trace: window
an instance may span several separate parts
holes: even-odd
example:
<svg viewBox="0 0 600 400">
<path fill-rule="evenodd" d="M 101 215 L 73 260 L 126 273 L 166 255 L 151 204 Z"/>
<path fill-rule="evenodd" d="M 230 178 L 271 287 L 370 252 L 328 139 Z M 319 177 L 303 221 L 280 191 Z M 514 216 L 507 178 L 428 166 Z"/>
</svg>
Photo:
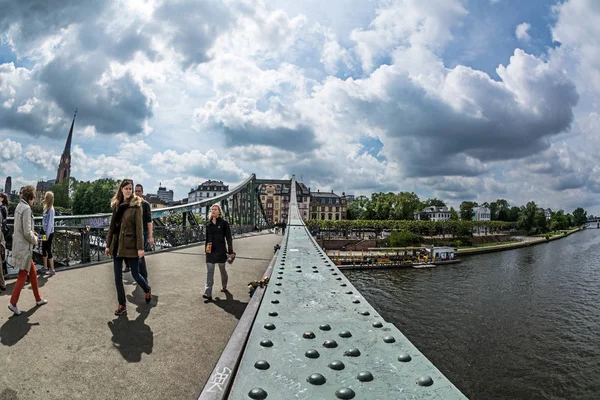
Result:
<svg viewBox="0 0 600 400">
<path fill-rule="evenodd" d="M 339 220 L 340 219 L 340 215 L 336 213 L 335 217 L 337 217 L 334 219 Z"/>
<path fill-rule="evenodd" d="M 267 206 L 267 208 L 271 209 L 273 206 L 273 204 L 272 203 L 268 203 Z"/>
<path fill-rule="evenodd" d="M 332 220 L 332 215 L 330 212 L 328 215 L 328 219 L 331 220 Z"/>
<path fill-rule="evenodd" d="M 321 213 L 321 220 L 325 220 L 325 213 Z"/>
<path fill-rule="evenodd" d="M 261 196 L 261 200 L 264 202 L 266 197 L 267 196 L 262 195 L 264 196 Z"/>
<path fill-rule="evenodd" d="M 334 211 L 339 212 L 340 211 L 340 207 L 336 207 L 336 210 Z"/>
<path fill-rule="evenodd" d="M 275 209 L 279 209 L 279 203 L 275 203 Z"/>
<path fill-rule="evenodd" d="M 217 193 L 215 193 L 214 192 L 213 197 L 216 197 L 217 195 Z"/>
</svg>

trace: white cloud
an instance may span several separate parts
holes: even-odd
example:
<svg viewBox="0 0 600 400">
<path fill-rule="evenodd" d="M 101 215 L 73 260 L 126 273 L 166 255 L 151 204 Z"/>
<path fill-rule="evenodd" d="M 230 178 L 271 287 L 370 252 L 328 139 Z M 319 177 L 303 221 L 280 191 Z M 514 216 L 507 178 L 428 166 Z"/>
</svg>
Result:
<svg viewBox="0 0 600 400">
<path fill-rule="evenodd" d="M 167 150 L 161 153 L 155 153 L 152 157 L 151 162 L 162 174 L 183 175 L 191 175 L 197 177 L 214 177 L 211 179 L 219 179 L 231 182 L 243 179 L 250 174 L 237 167 L 234 160 L 220 157 L 214 150 L 208 150 L 205 154 L 198 150 L 194 150 L 180 154 L 172 150 Z"/>
<path fill-rule="evenodd" d="M 60 159 L 60 156 L 56 154 L 47 148 L 45 149 L 38 145 L 28 145 L 24 155 L 26 159 L 37 167 L 42 169 L 49 170 L 57 170 Z"/>
<path fill-rule="evenodd" d="M 142 140 L 133 141 L 129 141 L 126 136 L 122 136 L 122 143 L 118 146 L 119 150 L 117 156 L 123 159 L 133 160 L 137 160 L 143 156 L 150 157 L 151 147 L 147 143 Z"/>
<path fill-rule="evenodd" d="M 0 156 L 3 161 L 8 161 L 15 160 L 21 156 L 22 151 L 22 147 L 20 143 L 7 138 L 0 142 Z"/>
<path fill-rule="evenodd" d="M 520 40 L 526 42 L 530 42 L 531 38 L 528 32 L 531 27 L 532 26 L 528 23 L 524 22 L 520 24 L 516 28 L 515 32 L 516 38 Z"/>
<path fill-rule="evenodd" d="M 116 179 L 131 178 L 135 181 L 142 181 L 150 177 L 145 168 L 141 165 L 133 164 L 129 158 L 125 158 L 118 156 L 108 156 L 104 154 L 96 155 L 87 155 L 80 146 L 75 145 L 72 151 L 72 175 L 86 176 L 90 174 L 96 179 L 103 178 L 111 178 Z"/>
</svg>

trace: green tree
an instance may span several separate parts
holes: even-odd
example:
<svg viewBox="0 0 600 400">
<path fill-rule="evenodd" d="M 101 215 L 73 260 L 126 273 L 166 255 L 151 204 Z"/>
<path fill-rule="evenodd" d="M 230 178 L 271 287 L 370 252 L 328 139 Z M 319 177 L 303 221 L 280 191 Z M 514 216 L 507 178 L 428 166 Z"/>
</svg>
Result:
<svg viewBox="0 0 600 400">
<path fill-rule="evenodd" d="M 508 210 L 507 215 L 507 220 L 505 221 L 512 222 L 518 222 L 519 218 L 521 214 L 522 210 L 520 207 L 514 206 Z"/>
<path fill-rule="evenodd" d="M 441 207 L 445 207 L 446 205 L 444 201 L 436 198 L 432 198 L 434 199 L 428 199 L 424 201 L 421 205 L 422 206 L 421 209 L 431 206 Z"/>
<path fill-rule="evenodd" d="M 372 219 L 371 200 L 367 197 L 362 195 L 358 197 L 352 202 L 348 205 L 347 212 L 347 218 L 350 220 L 357 220 Z"/>
<path fill-rule="evenodd" d="M 574 210 L 572 215 L 573 217 L 573 221 L 574 225 L 579 226 L 585 224 L 587 221 L 587 211 L 580 207 L 579 207 Z"/>
<path fill-rule="evenodd" d="M 537 210 L 535 215 L 535 219 L 534 221 L 535 225 L 536 233 L 544 233 L 548 232 L 548 221 L 546 218 L 545 212 L 542 210 Z"/>
<path fill-rule="evenodd" d="M 73 178 L 53 185 L 50 190 L 54 193 L 54 205 L 59 207 L 70 208 L 71 206 L 71 202 L 69 194 L 71 179 L 75 179 Z"/>
<path fill-rule="evenodd" d="M 474 217 L 474 213 L 473 208 L 478 206 L 476 202 L 467 201 L 463 201 L 460 206 L 460 214 L 461 220 L 467 221 L 471 221 Z"/>
<path fill-rule="evenodd" d="M 528 233 L 532 232 L 536 225 L 535 224 L 536 220 L 535 219 L 538 207 L 534 201 L 529 201 L 526 206 L 522 207 L 520 215 L 518 220 L 518 224 L 519 228 L 528 232 Z"/>
<path fill-rule="evenodd" d="M 90 182 L 77 182 L 74 189 L 72 208 L 74 214 L 81 215 L 111 212 L 110 201 L 120 181 L 107 178 L 103 178 Z"/>
<path fill-rule="evenodd" d="M 450 220 L 459 220 L 459 218 L 458 214 L 454 208 L 452 206 L 450 209 Z"/>
</svg>

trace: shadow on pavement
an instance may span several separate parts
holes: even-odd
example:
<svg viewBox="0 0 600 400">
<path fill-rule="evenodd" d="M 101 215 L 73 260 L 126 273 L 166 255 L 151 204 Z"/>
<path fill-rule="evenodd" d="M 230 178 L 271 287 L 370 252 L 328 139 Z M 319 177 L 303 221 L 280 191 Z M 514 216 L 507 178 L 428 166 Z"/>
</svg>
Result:
<svg viewBox="0 0 600 400">
<path fill-rule="evenodd" d="M 128 362 L 141 362 L 142 352 L 148 355 L 152 353 L 154 344 L 153 336 L 153 332 L 149 326 L 144 323 L 149 314 L 151 309 L 157 305 L 158 301 L 158 296 L 153 296 L 151 303 L 146 305 L 143 290 L 137 286 L 132 295 L 126 296 L 129 302 L 137 305 L 136 312 L 139 313 L 136 319 L 130 320 L 127 315 L 119 316 L 113 320 L 108 322 L 108 326 L 112 333 L 111 339 L 115 348 L 120 352 L 124 359 Z"/>
<path fill-rule="evenodd" d="M 26 312 L 22 311 L 20 315 L 14 315 L 8 318 L 7 320 L 0 329 L 0 342 L 5 346 L 11 346 L 17 343 L 28 334 L 32 326 L 39 326 L 39 322 L 33 323 L 29 323 L 29 318 L 36 312 L 39 307 L 35 306 Z"/>
<path fill-rule="evenodd" d="M 238 321 L 240 319 L 248 303 L 238 300 L 234 299 L 232 294 L 228 291 L 223 294 L 227 297 L 224 299 L 217 297 L 213 298 L 213 303 L 228 313 L 232 314 Z"/>
</svg>

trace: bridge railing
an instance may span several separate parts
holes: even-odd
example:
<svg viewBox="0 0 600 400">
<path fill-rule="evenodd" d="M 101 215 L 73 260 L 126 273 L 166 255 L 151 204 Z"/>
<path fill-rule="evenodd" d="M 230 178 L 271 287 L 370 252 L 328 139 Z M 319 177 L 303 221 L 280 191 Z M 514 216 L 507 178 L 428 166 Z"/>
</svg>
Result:
<svg viewBox="0 0 600 400">
<path fill-rule="evenodd" d="M 220 203 L 229 222 L 234 236 L 245 233 L 270 228 L 257 192 L 256 176 L 253 174 L 230 191 L 201 201 L 159 209 L 151 210 L 155 243 L 154 248 L 146 250 L 161 250 L 205 241 L 205 226 L 195 217 L 200 211 L 206 213 L 212 204 Z M 53 256 L 56 264 L 70 266 L 104 261 L 109 258 L 104 255 L 106 231 L 110 223 L 112 213 L 99 213 L 101 214 L 66 216 L 56 216 L 55 221 L 53 245 Z M 7 262 L 12 269 L 11 260 L 13 218 L 7 220 L 11 233 L 7 239 Z M 37 216 L 34 221 L 36 231 L 41 232 L 42 218 Z M 34 250 L 37 258 L 41 257 L 41 241 Z M 182 215 L 179 224 L 173 223 L 171 216 Z M 207 215 L 203 215 L 200 221 L 204 221 Z"/>
</svg>

